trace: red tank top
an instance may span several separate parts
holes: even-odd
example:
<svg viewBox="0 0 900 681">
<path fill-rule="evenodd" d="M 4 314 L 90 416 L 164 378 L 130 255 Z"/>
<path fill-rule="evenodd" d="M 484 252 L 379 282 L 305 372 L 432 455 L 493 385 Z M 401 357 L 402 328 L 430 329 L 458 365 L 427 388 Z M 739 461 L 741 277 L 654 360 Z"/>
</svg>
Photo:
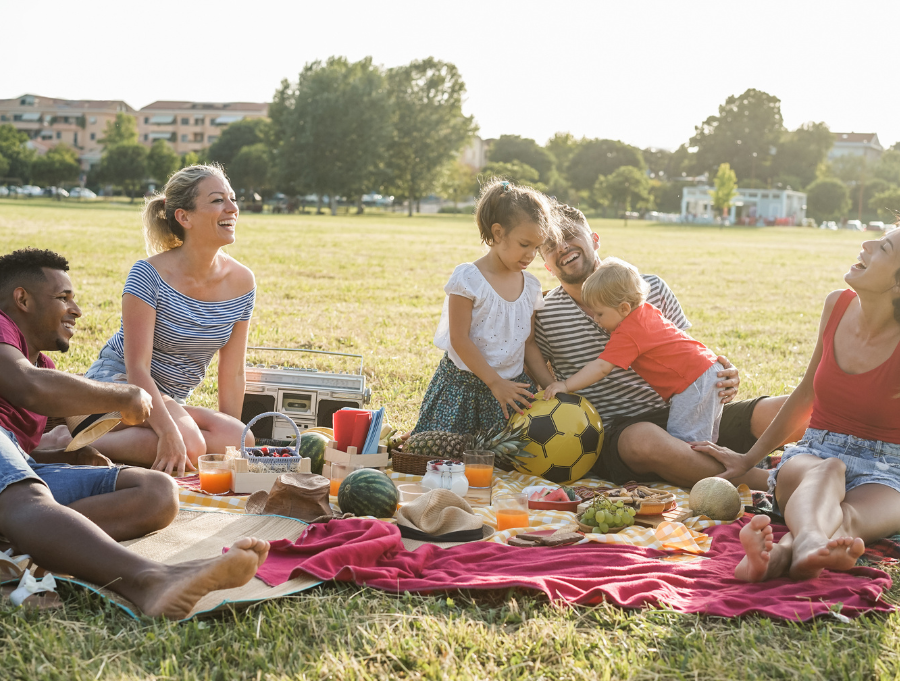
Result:
<svg viewBox="0 0 900 681">
<path fill-rule="evenodd" d="M 887 361 L 872 370 L 859 374 L 847 374 L 837 364 L 834 353 L 834 334 L 849 305 L 856 296 L 855 292 L 849 289 L 842 292 L 834 307 L 823 334 L 823 353 L 814 377 L 814 401 L 810 427 L 858 437 L 864 439 L 900 444 L 900 343 Z"/>
</svg>

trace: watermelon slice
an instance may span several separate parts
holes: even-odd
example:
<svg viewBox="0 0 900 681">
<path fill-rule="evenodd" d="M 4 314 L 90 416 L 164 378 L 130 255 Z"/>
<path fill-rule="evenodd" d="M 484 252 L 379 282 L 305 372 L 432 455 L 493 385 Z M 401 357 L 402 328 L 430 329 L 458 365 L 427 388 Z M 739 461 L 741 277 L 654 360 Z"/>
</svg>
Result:
<svg viewBox="0 0 900 681">
<path fill-rule="evenodd" d="M 568 495 L 566 493 L 562 488 L 557 488 L 550 493 L 540 499 L 543 501 L 569 501 Z"/>
</svg>

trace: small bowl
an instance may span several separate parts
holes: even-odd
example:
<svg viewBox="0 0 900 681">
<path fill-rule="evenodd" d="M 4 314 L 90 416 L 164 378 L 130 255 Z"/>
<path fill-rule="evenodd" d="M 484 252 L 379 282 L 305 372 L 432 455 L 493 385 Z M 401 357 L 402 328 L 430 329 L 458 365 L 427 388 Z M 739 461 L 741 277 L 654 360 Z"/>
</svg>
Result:
<svg viewBox="0 0 900 681">
<path fill-rule="evenodd" d="M 410 483 L 408 484 L 402 484 L 397 486 L 399 494 L 399 503 L 408 503 L 413 501 L 417 498 L 432 490 L 418 483 Z"/>
<path fill-rule="evenodd" d="M 577 496 L 575 500 L 561 501 L 545 501 L 528 499 L 528 508 L 534 510 L 546 510 L 576 512 L 578 506 L 583 500 Z M 535 492 L 546 486 L 532 486 L 522 490 L 528 498 Z"/>
</svg>

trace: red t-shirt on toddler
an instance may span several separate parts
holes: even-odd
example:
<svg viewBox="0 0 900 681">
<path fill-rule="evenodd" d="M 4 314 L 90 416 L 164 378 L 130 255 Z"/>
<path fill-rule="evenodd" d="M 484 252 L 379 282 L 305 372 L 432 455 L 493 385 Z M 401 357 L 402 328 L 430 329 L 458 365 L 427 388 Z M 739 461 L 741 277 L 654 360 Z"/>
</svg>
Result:
<svg viewBox="0 0 900 681">
<path fill-rule="evenodd" d="M 599 358 L 624 369 L 631 368 L 640 376 L 667 402 L 672 395 L 682 392 L 714 364 L 718 357 L 705 346 L 692 338 L 665 318 L 657 308 L 650 304 L 644 303 L 628 314 L 614 331 Z"/>
<path fill-rule="evenodd" d="M 47 417 L 43 416 L 13 405 L 0 395 L 0 427 L 14 433 L 20 445 L 25 452 L 29 453 L 37 447 L 47 422 Z M 0 311 L 0 343 L 12 346 L 18 350 L 27 358 L 29 353 L 26 340 L 19 328 L 6 314 Z M 39 368 L 55 369 L 55 365 L 52 360 L 40 352 L 36 365 Z M 21 390 L 27 390 L 27 386 L 23 386 Z"/>
</svg>

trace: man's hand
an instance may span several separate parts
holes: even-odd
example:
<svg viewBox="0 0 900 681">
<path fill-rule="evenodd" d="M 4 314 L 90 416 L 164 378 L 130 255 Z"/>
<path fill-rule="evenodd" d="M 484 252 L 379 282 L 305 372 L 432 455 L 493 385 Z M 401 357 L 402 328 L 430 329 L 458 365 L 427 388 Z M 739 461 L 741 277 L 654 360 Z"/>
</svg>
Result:
<svg viewBox="0 0 900 681">
<path fill-rule="evenodd" d="M 122 422 L 126 425 L 132 426 L 139 425 L 145 421 L 149 416 L 152 408 L 152 398 L 147 392 L 138 386 L 128 385 L 131 394 L 129 395 L 130 399 L 126 407 L 119 409 L 122 416 Z"/>
<path fill-rule="evenodd" d="M 716 383 L 717 388 L 720 388 L 719 394 L 720 400 L 724 405 L 730 402 L 737 396 L 740 378 L 737 370 L 725 356 L 718 356 L 717 360 L 725 369 L 717 373 L 718 377 L 724 379 Z"/>
<path fill-rule="evenodd" d="M 112 461 L 91 446 L 86 446 L 70 453 L 74 456 L 73 465 L 84 466 L 94 466 L 111 468 L 113 465 Z"/>
</svg>

